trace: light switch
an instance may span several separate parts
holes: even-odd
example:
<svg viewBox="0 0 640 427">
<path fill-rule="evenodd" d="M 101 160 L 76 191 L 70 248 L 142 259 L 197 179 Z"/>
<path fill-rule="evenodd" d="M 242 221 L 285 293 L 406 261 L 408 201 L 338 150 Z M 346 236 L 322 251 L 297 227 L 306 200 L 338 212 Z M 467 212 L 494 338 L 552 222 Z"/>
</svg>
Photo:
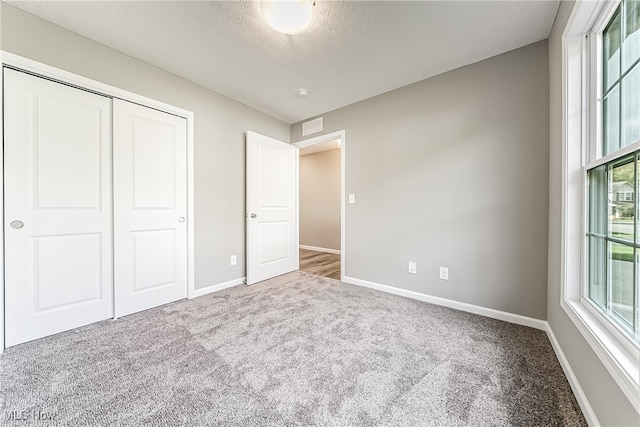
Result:
<svg viewBox="0 0 640 427">
<path fill-rule="evenodd" d="M 349 204 L 355 204 L 355 194 L 349 194 L 348 196 L 348 200 Z"/>
<path fill-rule="evenodd" d="M 417 262 L 409 262 L 408 265 L 408 273 L 413 274 L 417 274 L 416 263 Z"/>
</svg>

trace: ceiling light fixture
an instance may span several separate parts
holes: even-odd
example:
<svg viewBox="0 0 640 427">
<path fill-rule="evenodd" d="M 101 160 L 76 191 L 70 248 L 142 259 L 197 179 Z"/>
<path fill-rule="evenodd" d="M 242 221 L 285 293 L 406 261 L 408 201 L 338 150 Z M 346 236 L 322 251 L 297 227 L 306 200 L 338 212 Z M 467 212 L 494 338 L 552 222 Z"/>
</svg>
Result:
<svg viewBox="0 0 640 427">
<path fill-rule="evenodd" d="M 309 93 L 308 89 L 306 89 L 302 88 L 297 91 L 299 97 L 304 98 L 308 96 L 309 94 Z"/>
<path fill-rule="evenodd" d="M 262 0 L 260 3 L 260 10 L 263 17 L 270 26 L 277 31 L 287 35 L 294 35 L 304 32 L 311 24 L 314 18 L 315 12 L 315 0 Z"/>
</svg>

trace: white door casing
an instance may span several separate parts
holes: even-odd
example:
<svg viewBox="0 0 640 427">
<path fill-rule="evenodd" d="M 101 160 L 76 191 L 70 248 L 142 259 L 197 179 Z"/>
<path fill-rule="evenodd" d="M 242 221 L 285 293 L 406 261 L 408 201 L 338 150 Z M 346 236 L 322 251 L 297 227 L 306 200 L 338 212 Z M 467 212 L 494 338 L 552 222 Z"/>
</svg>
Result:
<svg viewBox="0 0 640 427">
<path fill-rule="evenodd" d="M 185 119 L 174 115 L 114 98 L 114 210 L 114 265 L 116 318 L 187 297 L 187 132 Z"/>
<path fill-rule="evenodd" d="M 10 346 L 112 317 L 113 313 L 112 288 L 111 122 L 111 99 L 10 69 L 4 69 L 4 107 L 5 263 L 5 295 L 6 345 Z"/>
<path fill-rule="evenodd" d="M 341 130 L 300 141 L 292 144 L 300 150 L 317 144 L 320 144 L 335 140 L 340 140 L 341 144 L 341 170 L 340 174 L 341 188 L 341 226 L 341 249 L 340 253 L 341 281 L 346 282 L 345 276 L 347 262 L 346 259 L 346 249 L 345 202 L 345 167 L 346 163 L 345 159 L 346 147 L 346 134 L 345 130 Z"/>
<path fill-rule="evenodd" d="M 298 269 L 299 264 L 298 241 L 298 207 L 297 194 L 298 172 L 298 149 L 290 144 L 249 131 L 246 140 L 246 202 L 247 212 L 246 227 L 247 233 L 246 248 L 246 282 L 250 285 Z"/>
</svg>

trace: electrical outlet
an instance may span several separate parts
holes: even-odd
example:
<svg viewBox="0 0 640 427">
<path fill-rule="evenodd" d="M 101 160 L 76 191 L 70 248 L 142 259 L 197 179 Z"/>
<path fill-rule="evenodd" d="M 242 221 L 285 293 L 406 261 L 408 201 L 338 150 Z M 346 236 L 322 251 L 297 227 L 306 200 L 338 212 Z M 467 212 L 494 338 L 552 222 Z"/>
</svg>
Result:
<svg viewBox="0 0 640 427">
<path fill-rule="evenodd" d="M 230 265 L 233 266 L 237 264 L 237 257 L 236 255 L 232 255 L 230 258 Z"/>
<path fill-rule="evenodd" d="M 413 274 L 417 274 L 416 265 L 416 263 L 414 262 L 409 262 L 408 265 L 408 273 Z"/>
<path fill-rule="evenodd" d="M 445 280 L 449 280 L 449 269 L 446 267 L 440 267 L 440 276 L 439 274 L 440 279 Z"/>
</svg>

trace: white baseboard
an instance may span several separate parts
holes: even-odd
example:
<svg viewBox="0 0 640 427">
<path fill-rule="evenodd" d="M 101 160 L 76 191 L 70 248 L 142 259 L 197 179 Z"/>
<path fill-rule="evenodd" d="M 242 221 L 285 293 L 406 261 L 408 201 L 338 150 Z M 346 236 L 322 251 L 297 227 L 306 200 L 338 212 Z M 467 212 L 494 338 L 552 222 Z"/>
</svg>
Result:
<svg viewBox="0 0 640 427">
<path fill-rule="evenodd" d="M 560 346 L 548 322 L 546 332 L 556 355 L 579 405 L 589 426 L 601 426 L 583 390 L 580 385 L 578 380 Z"/>
<path fill-rule="evenodd" d="M 350 277 L 344 276 L 343 282 L 409 298 L 444 306 L 496 319 L 545 331 L 579 405 L 587 422 L 591 426 L 600 426 L 594 411 L 578 381 L 551 328 L 547 321 L 474 305 L 419 293 Z"/>
<path fill-rule="evenodd" d="M 212 285 L 194 290 L 191 296 L 189 296 L 189 299 L 194 298 L 225 289 L 245 283 L 245 277 L 240 278 L 236 279 L 230 281 L 214 285 Z"/>
<path fill-rule="evenodd" d="M 321 252 L 336 254 L 341 254 L 340 250 L 325 248 L 312 246 L 306 245 L 299 245 L 299 248 L 309 250 Z"/>
<path fill-rule="evenodd" d="M 515 314 L 456 301 L 393 287 L 350 277 L 344 276 L 343 282 L 356 285 L 378 290 L 389 293 L 452 308 L 516 324 L 526 326 L 545 331 L 547 330 L 547 322 L 543 320 L 537 319 Z"/>
</svg>

